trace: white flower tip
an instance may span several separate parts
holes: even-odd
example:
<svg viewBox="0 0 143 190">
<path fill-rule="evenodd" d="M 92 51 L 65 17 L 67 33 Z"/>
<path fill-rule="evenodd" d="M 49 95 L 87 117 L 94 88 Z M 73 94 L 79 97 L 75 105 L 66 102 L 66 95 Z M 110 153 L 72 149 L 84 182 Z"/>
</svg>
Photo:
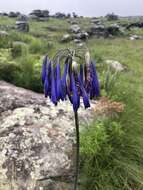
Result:
<svg viewBox="0 0 143 190">
<path fill-rule="evenodd" d="M 86 64 L 90 64 L 90 55 L 89 51 L 86 51 L 85 56 L 85 60 Z"/>
</svg>

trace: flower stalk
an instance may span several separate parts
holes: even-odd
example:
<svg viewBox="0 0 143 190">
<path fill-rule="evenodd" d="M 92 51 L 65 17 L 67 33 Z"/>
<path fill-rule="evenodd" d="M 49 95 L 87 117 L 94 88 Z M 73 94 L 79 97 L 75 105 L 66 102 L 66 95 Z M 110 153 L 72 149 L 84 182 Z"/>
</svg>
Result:
<svg viewBox="0 0 143 190">
<path fill-rule="evenodd" d="M 74 112 L 75 121 L 76 131 L 76 153 L 75 168 L 75 175 L 74 186 L 74 190 L 77 190 L 78 188 L 78 184 L 79 170 L 79 162 L 80 154 L 79 156 L 80 152 L 80 142 L 79 127 L 79 123 L 78 112 Z"/>
<path fill-rule="evenodd" d="M 61 50 L 57 52 L 55 56 L 51 61 L 46 55 L 43 61 L 42 72 L 42 85 L 43 83 L 45 97 L 49 97 L 51 101 L 52 101 L 54 105 L 58 105 L 58 101 L 64 101 L 69 99 L 72 105 L 75 119 L 76 135 L 76 152 L 75 171 L 74 190 L 78 189 L 79 166 L 80 139 L 79 130 L 78 108 L 79 110 L 81 98 L 83 99 L 83 103 L 85 108 L 86 109 L 90 107 L 90 99 L 96 98 L 100 94 L 98 77 L 96 71 L 95 63 L 91 60 L 89 51 L 86 50 L 84 56 L 79 55 L 75 50 L 65 49 L 67 50 Z"/>
</svg>

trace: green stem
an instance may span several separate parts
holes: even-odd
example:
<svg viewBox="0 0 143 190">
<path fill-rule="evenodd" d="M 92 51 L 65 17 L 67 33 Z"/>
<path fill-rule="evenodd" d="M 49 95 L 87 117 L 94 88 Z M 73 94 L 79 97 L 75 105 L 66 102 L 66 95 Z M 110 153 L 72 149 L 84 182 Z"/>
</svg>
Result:
<svg viewBox="0 0 143 190">
<path fill-rule="evenodd" d="M 78 188 L 78 183 L 79 169 L 79 154 L 80 142 L 79 129 L 79 125 L 78 112 L 74 112 L 75 121 L 76 131 L 76 155 L 75 170 L 75 177 L 74 186 L 74 190 L 77 190 Z"/>
</svg>

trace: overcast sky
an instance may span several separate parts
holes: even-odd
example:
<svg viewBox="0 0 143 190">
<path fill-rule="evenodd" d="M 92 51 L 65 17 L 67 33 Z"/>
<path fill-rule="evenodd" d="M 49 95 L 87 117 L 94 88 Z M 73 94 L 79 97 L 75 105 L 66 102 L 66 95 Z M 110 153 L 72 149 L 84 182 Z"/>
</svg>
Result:
<svg viewBox="0 0 143 190">
<path fill-rule="evenodd" d="M 88 16 L 101 16 L 113 12 L 119 15 L 124 16 L 143 15 L 143 0 L 0 0 L 0 12 L 3 11 L 7 11 L 5 12 L 12 11 L 19 11 L 23 13 L 29 13 L 31 10 L 36 9 L 49 9 L 51 13 L 55 13 L 55 12 L 59 11 L 67 13 L 70 12 L 70 13 L 75 12 L 79 14 L 79 15 Z"/>
</svg>

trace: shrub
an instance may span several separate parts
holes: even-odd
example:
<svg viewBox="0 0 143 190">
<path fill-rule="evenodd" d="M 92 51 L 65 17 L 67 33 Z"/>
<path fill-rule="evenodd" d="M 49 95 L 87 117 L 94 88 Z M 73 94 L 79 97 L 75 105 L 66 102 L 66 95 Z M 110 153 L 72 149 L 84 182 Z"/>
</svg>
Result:
<svg viewBox="0 0 143 190">
<path fill-rule="evenodd" d="M 26 43 L 30 43 L 32 41 L 33 37 L 31 35 L 19 32 L 14 32 L 16 31 L 10 33 L 10 37 L 12 41 L 20 41 Z"/>
<path fill-rule="evenodd" d="M 22 56 L 22 52 L 24 51 L 28 51 L 28 49 L 27 45 L 23 42 L 16 41 L 18 42 L 13 42 L 12 44 L 11 53 L 13 58 L 15 58 L 19 56 Z"/>
<path fill-rule="evenodd" d="M 108 95 L 112 94 L 112 90 L 116 84 L 117 80 L 119 76 L 119 72 L 117 71 L 112 71 L 111 67 L 109 66 L 111 65 L 109 65 L 106 72 L 105 73 L 104 80 L 103 84 L 104 83 L 103 85 L 107 95 Z"/>
<path fill-rule="evenodd" d="M 104 120 L 98 121 L 94 123 L 83 131 L 81 135 L 81 174 L 82 172 L 81 179 L 81 190 L 122 190 L 137 189 L 139 190 L 143 188 L 143 184 L 142 155 L 142 144 L 135 145 L 136 140 L 131 138 L 133 134 L 127 133 L 127 132 L 118 121 L 114 121 L 110 119 L 106 119 Z M 140 139 L 140 143 L 143 141 Z"/>
<path fill-rule="evenodd" d="M 0 80 L 5 80 L 5 81 L 13 83 L 15 80 L 15 78 L 17 74 L 17 72 L 20 72 L 20 69 L 18 65 L 17 66 L 15 62 L 11 62 L 5 61 L 7 62 L 1 62 L 1 59 L 0 61 Z"/>
<path fill-rule="evenodd" d="M 35 57 L 36 56 L 30 55 L 27 51 L 23 51 L 22 54 L 21 58 L 19 58 L 19 64 L 18 64 L 20 68 L 21 72 L 18 72 L 16 77 L 15 78 L 15 84 L 22 87 L 33 90 L 33 91 L 40 92 L 42 91 L 42 88 L 40 76 L 40 69 L 37 70 L 35 66 L 35 64 L 37 60 Z M 39 60 L 38 61 L 39 63 Z"/>
<path fill-rule="evenodd" d="M 0 48 L 9 48 L 10 46 L 11 41 L 9 37 L 10 36 L 0 36 Z"/>
<path fill-rule="evenodd" d="M 122 145 L 124 133 L 122 129 L 122 128 L 118 122 L 112 122 L 108 120 L 103 120 L 105 121 L 100 121 L 93 124 L 81 134 L 81 153 L 82 161 L 81 163 L 83 175 L 81 178 L 82 180 L 82 189 L 84 190 L 88 189 L 92 190 L 96 190 L 115 189 L 112 187 L 116 187 L 116 183 L 118 183 L 118 179 L 117 176 L 114 176 L 115 172 L 119 165 L 115 162 L 117 154 L 119 153 L 117 153 Z M 114 182 L 113 179 L 111 179 L 114 178 Z"/>
<path fill-rule="evenodd" d="M 53 44 L 48 42 L 47 40 L 42 40 L 34 38 L 31 43 L 29 48 L 31 53 L 35 54 L 36 53 L 47 53 L 53 46 Z"/>
</svg>

